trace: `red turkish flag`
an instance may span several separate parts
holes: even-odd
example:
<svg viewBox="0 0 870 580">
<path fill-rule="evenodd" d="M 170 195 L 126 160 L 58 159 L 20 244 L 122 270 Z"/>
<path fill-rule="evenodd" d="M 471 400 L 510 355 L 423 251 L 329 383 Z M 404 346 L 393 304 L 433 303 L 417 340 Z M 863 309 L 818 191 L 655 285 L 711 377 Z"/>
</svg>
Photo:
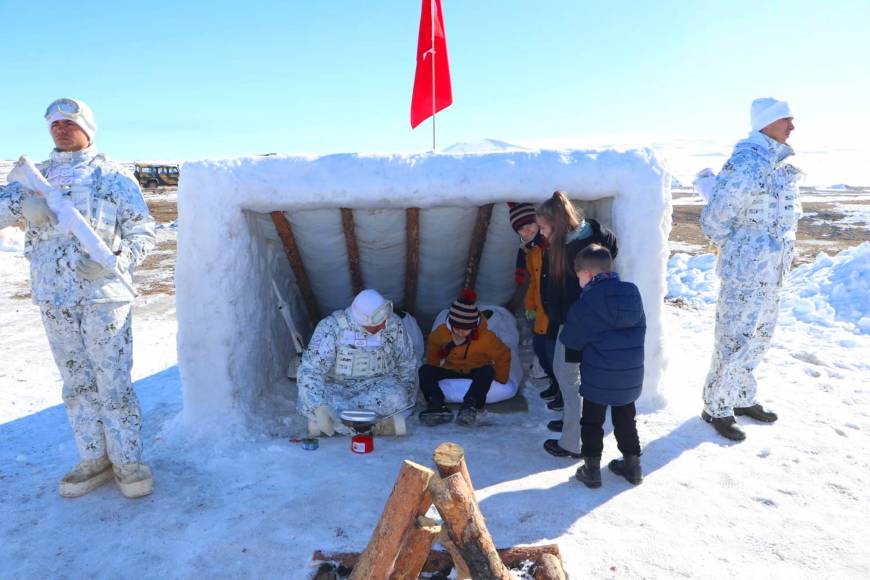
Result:
<svg viewBox="0 0 870 580">
<path fill-rule="evenodd" d="M 414 128 L 431 116 L 452 104 L 452 94 L 445 32 L 441 6 L 441 0 L 423 0 L 418 41 L 417 62 L 411 107 L 411 126 Z"/>
</svg>

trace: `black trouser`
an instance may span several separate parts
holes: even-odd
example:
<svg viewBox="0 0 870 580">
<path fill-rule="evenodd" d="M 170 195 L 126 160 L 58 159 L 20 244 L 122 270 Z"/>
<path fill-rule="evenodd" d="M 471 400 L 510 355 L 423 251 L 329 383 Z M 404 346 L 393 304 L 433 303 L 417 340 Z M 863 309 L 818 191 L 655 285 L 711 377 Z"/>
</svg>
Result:
<svg viewBox="0 0 870 580">
<path fill-rule="evenodd" d="M 603 448 L 603 427 L 608 406 L 595 403 L 584 398 L 582 406 L 581 429 L 581 454 L 586 457 L 601 457 Z M 641 451 L 635 418 L 636 412 L 635 403 L 633 402 L 627 405 L 617 406 L 611 406 L 611 416 L 618 448 L 624 455 L 640 455 Z"/>
<path fill-rule="evenodd" d="M 551 385 L 559 385 L 553 371 L 553 361 L 555 349 L 555 340 L 548 338 L 546 334 L 533 334 L 533 350 L 538 359 L 543 370 L 550 381 Z"/>
<path fill-rule="evenodd" d="M 472 370 L 467 374 L 437 366 L 425 364 L 419 368 L 420 387 L 428 404 L 433 407 L 445 404 L 445 397 L 438 383 L 443 379 L 471 379 L 471 384 L 463 400 L 465 404 L 470 404 L 479 409 L 484 409 L 486 398 L 496 374 L 492 365 L 486 365 Z"/>
</svg>

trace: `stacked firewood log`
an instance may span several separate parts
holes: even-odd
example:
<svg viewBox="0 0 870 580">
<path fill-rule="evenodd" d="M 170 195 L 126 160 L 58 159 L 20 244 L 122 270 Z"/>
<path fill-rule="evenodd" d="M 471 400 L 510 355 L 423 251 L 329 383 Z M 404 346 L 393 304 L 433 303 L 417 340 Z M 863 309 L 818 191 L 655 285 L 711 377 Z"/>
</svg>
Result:
<svg viewBox="0 0 870 580">
<path fill-rule="evenodd" d="M 445 559 L 445 554 L 431 550 L 436 543 L 444 547 L 452 562 L 456 579 L 482 579 L 507 580 L 513 578 L 508 566 L 517 568 L 524 563 L 532 563 L 529 571 L 536 580 L 550 580 L 565 579 L 557 545 L 542 546 L 496 549 L 478 505 L 462 447 L 452 443 L 444 443 L 435 450 L 433 458 L 437 471 L 405 460 L 377 525 L 364 552 L 359 555 L 345 554 L 329 557 L 317 552 L 314 559 L 341 561 L 342 565 L 351 569 L 350 580 L 416 580 L 424 570 Z M 440 522 L 425 516 L 433 504 L 441 518 Z"/>
</svg>

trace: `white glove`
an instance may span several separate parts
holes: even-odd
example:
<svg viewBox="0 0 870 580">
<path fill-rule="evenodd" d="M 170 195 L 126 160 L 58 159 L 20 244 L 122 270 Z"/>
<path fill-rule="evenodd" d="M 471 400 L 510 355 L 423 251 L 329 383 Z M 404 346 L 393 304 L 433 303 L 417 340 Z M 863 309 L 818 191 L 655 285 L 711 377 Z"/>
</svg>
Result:
<svg viewBox="0 0 870 580">
<path fill-rule="evenodd" d="M 697 174 L 693 181 L 693 187 L 696 193 L 698 193 L 707 204 L 712 198 L 714 188 L 716 180 L 716 175 L 711 168 L 705 168 Z"/>
<path fill-rule="evenodd" d="M 93 281 L 108 277 L 114 274 L 112 270 L 106 268 L 102 265 L 84 256 L 80 256 L 76 268 L 78 275 L 86 280 Z"/>
<path fill-rule="evenodd" d="M 50 223 L 53 225 L 58 222 L 54 214 L 50 209 L 44 197 L 29 193 L 23 196 L 21 203 L 21 210 L 23 215 L 30 224 L 37 226 L 45 226 Z"/>
<path fill-rule="evenodd" d="M 321 405 L 315 409 L 314 414 L 320 432 L 328 436 L 333 436 L 335 433 L 335 426 L 338 420 L 338 417 L 333 409 L 325 405 Z"/>
</svg>

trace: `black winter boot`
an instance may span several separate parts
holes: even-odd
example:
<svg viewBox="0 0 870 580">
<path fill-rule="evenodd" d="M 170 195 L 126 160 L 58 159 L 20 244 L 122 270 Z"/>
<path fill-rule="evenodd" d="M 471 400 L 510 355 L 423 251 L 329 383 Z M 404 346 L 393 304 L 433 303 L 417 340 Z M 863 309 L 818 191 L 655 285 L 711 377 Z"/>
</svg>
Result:
<svg viewBox="0 0 870 580">
<path fill-rule="evenodd" d="M 560 391 L 556 398 L 551 401 L 547 404 L 547 408 L 554 411 L 562 411 L 564 408 L 564 401 Z"/>
<path fill-rule="evenodd" d="M 558 385 L 552 382 L 549 387 L 540 393 L 540 397 L 545 400 L 549 400 L 557 397 L 560 393 L 560 389 Z"/>
<path fill-rule="evenodd" d="M 778 418 L 777 414 L 771 410 L 765 408 L 760 404 L 755 404 L 748 407 L 734 407 L 734 414 L 738 416 L 748 416 L 753 419 L 760 422 L 769 423 L 775 422 Z"/>
<path fill-rule="evenodd" d="M 557 432 L 562 432 L 563 428 L 563 420 L 553 420 L 548 422 L 547 427 L 550 431 Z"/>
<path fill-rule="evenodd" d="M 634 455 L 627 455 L 620 459 L 615 459 L 609 462 L 609 468 L 612 472 L 625 478 L 630 483 L 634 485 L 638 485 L 643 482 L 643 477 L 640 462 L 640 456 Z"/>
<path fill-rule="evenodd" d="M 705 411 L 703 411 L 701 417 L 706 422 L 712 424 L 719 434 L 728 439 L 736 441 L 741 441 L 746 438 L 746 434 L 737 423 L 733 415 L 728 417 L 720 418 L 714 418 Z"/>
<path fill-rule="evenodd" d="M 584 464 L 576 470 L 575 478 L 590 488 L 600 488 L 602 484 L 600 466 L 600 457 L 583 457 Z"/>
</svg>

